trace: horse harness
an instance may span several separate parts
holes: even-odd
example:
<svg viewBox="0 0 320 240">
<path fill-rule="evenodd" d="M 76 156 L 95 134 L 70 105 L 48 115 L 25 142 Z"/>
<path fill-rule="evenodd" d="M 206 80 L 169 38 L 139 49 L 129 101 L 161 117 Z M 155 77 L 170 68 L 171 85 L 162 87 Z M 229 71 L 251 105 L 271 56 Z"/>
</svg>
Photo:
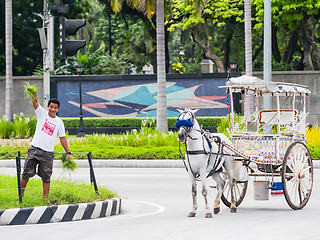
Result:
<svg viewBox="0 0 320 240">
<path fill-rule="evenodd" d="M 200 131 L 201 133 L 202 138 L 204 138 L 207 142 L 209 146 L 210 151 L 209 152 L 205 150 L 204 141 L 205 140 L 202 140 L 203 150 L 188 151 L 187 148 L 187 143 L 185 143 L 186 148 L 187 162 L 189 166 L 189 168 L 191 172 L 197 181 L 200 181 L 199 177 L 199 173 L 196 173 L 192 170 L 190 162 L 189 155 L 199 155 L 203 154 L 208 156 L 207 163 L 207 168 L 210 166 L 211 158 L 214 154 L 216 156 L 211 169 L 207 176 L 207 178 L 217 172 L 221 172 L 222 170 L 222 156 L 224 155 L 228 155 L 223 153 L 223 146 L 224 146 L 219 136 L 214 136 L 213 138 L 214 142 L 218 145 L 218 153 L 214 153 L 210 150 L 212 149 L 212 145 L 210 140 L 205 131 L 201 128 L 200 130 L 195 129 L 196 131 Z M 183 162 L 187 172 L 188 172 L 188 168 L 186 164 L 186 159 L 182 157 L 182 154 L 180 146 L 180 141 L 179 143 L 179 148 L 180 156 L 183 160 Z M 192 139 L 188 134 L 188 136 L 191 140 L 195 140 L 197 139 Z"/>
</svg>

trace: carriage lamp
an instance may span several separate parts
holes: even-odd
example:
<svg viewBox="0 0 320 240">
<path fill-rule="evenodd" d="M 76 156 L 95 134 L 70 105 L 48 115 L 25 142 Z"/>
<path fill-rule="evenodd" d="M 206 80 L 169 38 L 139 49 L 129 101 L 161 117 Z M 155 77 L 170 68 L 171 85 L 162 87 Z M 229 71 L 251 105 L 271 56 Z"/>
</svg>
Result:
<svg viewBox="0 0 320 240">
<path fill-rule="evenodd" d="M 77 135 L 79 137 L 81 137 L 85 136 L 83 124 L 83 119 L 82 102 L 82 96 L 81 85 L 81 81 L 82 79 L 81 74 L 83 70 L 83 66 L 79 63 L 78 64 L 76 67 L 77 72 L 79 76 L 79 93 L 80 109 L 80 126 L 79 131 Z"/>
<path fill-rule="evenodd" d="M 229 65 L 230 65 L 231 71 L 233 72 L 237 71 L 238 63 L 234 60 L 232 60 Z"/>
</svg>

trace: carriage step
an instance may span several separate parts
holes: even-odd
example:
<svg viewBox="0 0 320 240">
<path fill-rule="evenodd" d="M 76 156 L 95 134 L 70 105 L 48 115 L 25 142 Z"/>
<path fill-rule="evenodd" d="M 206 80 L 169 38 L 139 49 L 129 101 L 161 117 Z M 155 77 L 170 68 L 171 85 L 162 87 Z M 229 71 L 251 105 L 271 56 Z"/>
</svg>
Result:
<svg viewBox="0 0 320 240">
<path fill-rule="evenodd" d="M 249 176 L 254 176 L 269 177 L 277 177 L 282 175 L 279 173 L 249 173 Z"/>
</svg>

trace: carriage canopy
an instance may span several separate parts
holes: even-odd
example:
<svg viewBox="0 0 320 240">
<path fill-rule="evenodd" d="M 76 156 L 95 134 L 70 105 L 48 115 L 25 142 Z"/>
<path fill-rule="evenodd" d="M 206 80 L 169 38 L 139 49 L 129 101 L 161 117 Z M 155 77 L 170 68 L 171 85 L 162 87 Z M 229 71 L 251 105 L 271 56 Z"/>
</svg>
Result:
<svg viewBox="0 0 320 240">
<path fill-rule="evenodd" d="M 275 94 L 273 93 L 278 93 L 281 95 L 286 95 L 289 93 L 293 93 L 304 94 L 308 95 L 312 92 L 306 86 L 298 84 L 291 83 L 277 82 L 273 82 L 265 81 L 256 77 L 246 76 L 248 75 L 244 75 L 236 78 L 231 78 L 226 82 L 226 86 L 222 86 L 230 89 L 234 93 L 241 92 L 246 89 L 247 94 L 255 94 L 259 90 L 259 95 L 268 96 Z"/>
</svg>

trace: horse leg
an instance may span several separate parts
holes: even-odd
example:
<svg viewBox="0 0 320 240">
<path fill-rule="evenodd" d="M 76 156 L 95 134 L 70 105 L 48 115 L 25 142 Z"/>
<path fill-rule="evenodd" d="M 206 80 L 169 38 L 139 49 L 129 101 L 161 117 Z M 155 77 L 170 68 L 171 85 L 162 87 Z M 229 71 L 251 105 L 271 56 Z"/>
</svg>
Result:
<svg viewBox="0 0 320 240">
<path fill-rule="evenodd" d="M 233 178 L 233 160 L 231 159 L 225 161 L 225 167 L 228 177 L 228 184 L 230 184 L 231 194 L 231 201 L 230 212 L 235 213 L 236 211 L 236 202 L 235 197 L 234 186 L 235 182 Z"/>
<path fill-rule="evenodd" d="M 204 169 L 200 171 L 200 177 L 202 184 L 202 194 L 204 198 L 205 204 L 205 213 L 206 211 L 205 217 L 208 218 L 212 218 L 212 215 L 208 206 L 207 193 L 208 195 L 207 187 L 206 174 L 206 170 Z"/>
<path fill-rule="evenodd" d="M 218 192 L 215 200 L 214 201 L 214 214 L 218 214 L 220 211 L 220 200 L 222 195 L 225 182 L 224 181 L 220 175 L 219 173 L 214 173 L 212 176 L 217 185 L 217 190 Z"/>
<path fill-rule="evenodd" d="M 192 191 L 193 203 L 193 207 L 191 211 L 189 212 L 188 217 L 195 217 L 197 208 L 198 208 L 197 201 L 197 187 L 196 180 L 192 175 L 191 179 L 192 183 Z"/>
<path fill-rule="evenodd" d="M 230 181 L 231 191 L 231 203 L 230 212 L 235 213 L 237 211 L 236 208 L 235 192 L 234 191 L 235 181 L 233 178 L 232 180 L 228 180 Z"/>
</svg>

